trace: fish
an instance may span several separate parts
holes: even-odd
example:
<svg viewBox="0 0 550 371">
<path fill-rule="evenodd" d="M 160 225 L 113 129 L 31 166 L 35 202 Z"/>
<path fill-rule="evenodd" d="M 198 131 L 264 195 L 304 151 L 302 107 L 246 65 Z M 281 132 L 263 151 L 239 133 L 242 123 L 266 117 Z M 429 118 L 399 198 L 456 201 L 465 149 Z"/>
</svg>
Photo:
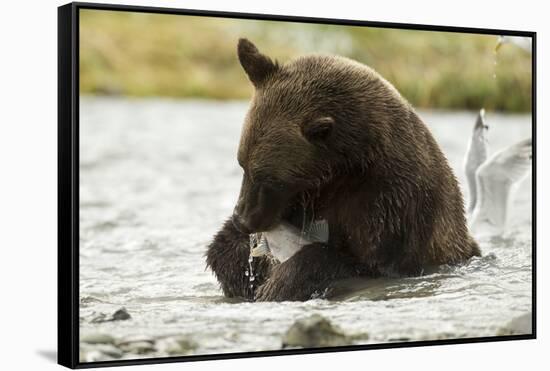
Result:
<svg viewBox="0 0 550 371">
<path fill-rule="evenodd" d="M 287 260 L 299 251 L 304 246 L 316 242 L 327 243 L 329 236 L 329 227 L 326 220 L 317 220 L 312 222 L 302 231 L 290 223 L 283 221 L 270 230 L 255 234 L 251 239 L 251 245 L 250 256 L 255 257 L 260 257 L 270 254 L 282 263 Z"/>
</svg>

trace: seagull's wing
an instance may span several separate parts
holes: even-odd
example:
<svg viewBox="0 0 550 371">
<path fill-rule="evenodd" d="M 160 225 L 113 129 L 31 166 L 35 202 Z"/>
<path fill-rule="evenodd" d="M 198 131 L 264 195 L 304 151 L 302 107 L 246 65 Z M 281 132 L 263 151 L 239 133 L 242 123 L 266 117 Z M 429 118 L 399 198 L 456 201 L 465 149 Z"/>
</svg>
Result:
<svg viewBox="0 0 550 371">
<path fill-rule="evenodd" d="M 525 178 L 531 170 L 532 154 L 532 139 L 530 138 L 519 142 L 496 153 L 487 160 L 484 164 L 480 166 L 476 173 L 476 180 L 478 200 L 475 207 L 471 222 L 471 226 L 472 230 L 476 230 L 483 224 L 487 224 L 494 229 L 502 231 L 506 223 L 509 207 L 514 189 L 513 186 L 517 184 Z"/>
<path fill-rule="evenodd" d="M 515 183 L 522 179 L 528 174 L 531 169 L 532 151 L 532 139 L 528 138 L 506 148 L 494 154 L 479 170 L 477 175 L 483 178 L 488 178 L 504 182 Z"/>
<path fill-rule="evenodd" d="M 485 109 L 481 109 L 478 115 L 468 144 L 464 161 L 464 169 L 467 181 L 468 182 L 469 194 L 467 210 L 470 215 L 473 211 L 477 201 L 476 182 L 476 170 L 486 161 L 488 154 L 488 144 L 487 135 L 488 127 L 485 123 L 484 118 Z"/>
</svg>

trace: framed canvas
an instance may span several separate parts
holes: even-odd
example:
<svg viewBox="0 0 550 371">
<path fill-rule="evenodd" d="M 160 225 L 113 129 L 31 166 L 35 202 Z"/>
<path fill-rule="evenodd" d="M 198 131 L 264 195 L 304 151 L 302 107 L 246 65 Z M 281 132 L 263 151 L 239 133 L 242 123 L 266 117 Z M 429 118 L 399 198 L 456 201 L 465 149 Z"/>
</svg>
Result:
<svg viewBox="0 0 550 371">
<path fill-rule="evenodd" d="M 536 32 L 254 14 L 83 3 L 71 3 L 58 8 L 58 159 L 58 357 L 60 365 L 77 368 L 511 340 L 536 338 L 536 164 Z"/>
</svg>

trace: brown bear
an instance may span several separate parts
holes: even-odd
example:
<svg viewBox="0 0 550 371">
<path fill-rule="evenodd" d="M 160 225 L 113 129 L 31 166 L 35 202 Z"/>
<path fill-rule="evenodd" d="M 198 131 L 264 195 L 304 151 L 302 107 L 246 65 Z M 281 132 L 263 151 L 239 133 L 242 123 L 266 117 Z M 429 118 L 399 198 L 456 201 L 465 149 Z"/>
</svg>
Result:
<svg viewBox="0 0 550 371">
<path fill-rule="evenodd" d="M 282 66 L 261 53 L 249 40 L 241 39 L 238 44 L 238 57 L 255 90 L 245 121 L 238 150 L 238 161 L 244 172 L 239 198 L 232 217 L 215 237 L 207 252 L 207 263 L 214 272 L 226 296 L 262 301 L 306 300 L 323 291 L 335 280 L 360 276 L 419 275 L 427 268 L 459 263 L 480 254 L 479 248 L 467 229 L 462 195 L 456 178 L 440 148 L 413 108 L 391 84 L 369 67 L 344 57 L 325 55 L 311 55 L 298 58 Z M 300 215 L 313 220 L 323 219 L 328 222 L 330 233 L 328 242 L 308 244 L 282 264 L 265 257 L 254 259 L 255 286 L 251 289 L 246 273 L 249 262 L 249 234 L 269 230 L 282 221 L 299 220 Z"/>
</svg>

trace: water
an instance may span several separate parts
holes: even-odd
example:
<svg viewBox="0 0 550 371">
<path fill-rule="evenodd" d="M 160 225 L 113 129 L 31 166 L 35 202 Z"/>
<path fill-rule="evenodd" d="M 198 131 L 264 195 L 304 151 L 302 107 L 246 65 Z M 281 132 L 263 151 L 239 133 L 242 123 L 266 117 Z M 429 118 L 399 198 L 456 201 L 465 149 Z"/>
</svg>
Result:
<svg viewBox="0 0 550 371">
<path fill-rule="evenodd" d="M 510 319 L 531 310 L 531 176 L 520 186 L 511 212 L 512 222 L 505 235 L 479 240 L 484 255 L 460 267 L 444 267 L 437 273 L 415 278 L 356 280 L 337 287 L 333 300 L 317 299 L 302 303 L 241 303 L 224 299 L 213 275 L 205 269 L 204 253 L 209 242 L 224 220 L 230 215 L 239 191 L 241 172 L 235 158 L 246 102 L 139 100 L 88 97 L 81 100 L 80 197 L 80 314 L 81 336 L 99 332 L 117 337 L 140 336 L 155 338 L 174 335 L 185 335 L 197 343 L 196 354 L 280 349 L 282 333 L 297 319 L 318 312 L 350 334 L 369 332 L 369 343 L 465 337 L 491 336 Z M 433 112 L 419 112 L 435 135 L 465 188 L 462 160 L 476 114 L 472 112 Z M 487 118 L 491 151 L 497 150 L 531 135 L 531 117 L 527 115 L 499 115 L 489 112 Z M 124 306 L 132 316 L 131 320 L 95 324 L 89 321 L 100 312 L 110 313 Z M 163 353 L 149 353 L 141 356 L 157 356 Z"/>
</svg>

